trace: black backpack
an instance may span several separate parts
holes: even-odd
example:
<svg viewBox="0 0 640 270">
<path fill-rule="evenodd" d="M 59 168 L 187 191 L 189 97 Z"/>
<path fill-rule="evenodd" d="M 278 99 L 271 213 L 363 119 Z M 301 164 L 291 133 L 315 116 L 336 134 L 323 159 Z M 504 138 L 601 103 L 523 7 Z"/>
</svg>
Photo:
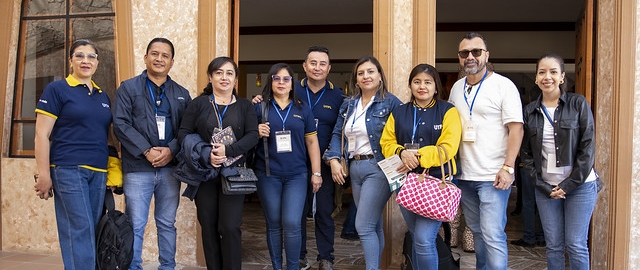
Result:
<svg viewBox="0 0 640 270">
<path fill-rule="evenodd" d="M 101 270 L 128 269 L 133 258 L 133 240 L 134 242 L 133 226 L 130 217 L 120 211 L 115 210 L 115 202 L 110 188 L 105 193 L 104 207 L 106 211 L 98 224 L 96 231 L 96 242 L 97 246 L 96 253 L 96 269 Z"/>
</svg>

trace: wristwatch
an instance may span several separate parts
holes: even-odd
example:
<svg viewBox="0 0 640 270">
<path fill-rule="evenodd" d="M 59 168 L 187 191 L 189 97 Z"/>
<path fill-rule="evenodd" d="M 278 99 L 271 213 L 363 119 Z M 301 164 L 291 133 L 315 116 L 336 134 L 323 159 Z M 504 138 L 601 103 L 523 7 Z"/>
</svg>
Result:
<svg viewBox="0 0 640 270">
<path fill-rule="evenodd" d="M 321 177 L 321 175 L 322 177 L 321 172 L 314 172 L 313 175 L 319 177 Z"/>
<path fill-rule="evenodd" d="M 514 173 L 514 168 L 511 167 L 505 164 L 503 164 L 502 169 L 506 171 L 510 174 L 513 175 Z"/>
</svg>

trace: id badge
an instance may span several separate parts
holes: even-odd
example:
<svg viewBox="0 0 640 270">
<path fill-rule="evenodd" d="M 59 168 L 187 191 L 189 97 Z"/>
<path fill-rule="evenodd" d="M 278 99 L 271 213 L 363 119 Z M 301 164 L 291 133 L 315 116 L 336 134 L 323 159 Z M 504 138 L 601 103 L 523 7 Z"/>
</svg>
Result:
<svg viewBox="0 0 640 270">
<path fill-rule="evenodd" d="M 351 153 L 355 152 L 356 144 L 356 137 L 354 136 L 348 136 L 348 147 L 347 151 Z"/>
<path fill-rule="evenodd" d="M 409 151 L 415 154 L 417 154 L 419 148 L 420 148 L 419 144 L 413 143 L 405 143 L 404 145 L 404 149 L 407 151 Z"/>
<path fill-rule="evenodd" d="M 291 131 L 289 130 L 285 130 L 283 131 L 279 131 L 275 132 L 277 153 L 290 152 L 292 152 L 292 148 Z"/>
<path fill-rule="evenodd" d="M 552 174 L 563 174 L 564 172 L 562 168 L 563 167 L 556 167 L 556 155 L 554 154 L 547 154 L 547 173 Z"/>
<path fill-rule="evenodd" d="M 475 142 L 476 138 L 476 128 L 472 121 L 468 121 L 463 128 L 463 136 L 462 140 L 465 142 Z"/>
<path fill-rule="evenodd" d="M 159 140 L 165 140 L 165 120 L 166 120 L 165 116 L 155 116 L 158 129 L 159 136 Z"/>
</svg>

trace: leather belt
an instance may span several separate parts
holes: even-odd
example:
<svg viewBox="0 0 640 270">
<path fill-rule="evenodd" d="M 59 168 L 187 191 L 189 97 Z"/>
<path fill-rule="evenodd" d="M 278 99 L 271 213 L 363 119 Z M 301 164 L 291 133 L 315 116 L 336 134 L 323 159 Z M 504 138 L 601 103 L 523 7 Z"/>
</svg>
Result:
<svg viewBox="0 0 640 270">
<path fill-rule="evenodd" d="M 354 155 L 352 158 L 352 159 L 357 160 L 364 160 L 373 159 L 374 157 L 374 155 L 373 154 L 370 154 L 366 155 Z"/>
</svg>

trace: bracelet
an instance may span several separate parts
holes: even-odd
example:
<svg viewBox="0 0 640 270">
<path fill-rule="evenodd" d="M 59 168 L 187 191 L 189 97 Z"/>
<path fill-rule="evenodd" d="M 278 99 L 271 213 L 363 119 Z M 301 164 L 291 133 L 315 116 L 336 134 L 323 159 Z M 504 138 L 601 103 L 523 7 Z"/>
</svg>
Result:
<svg viewBox="0 0 640 270">
<path fill-rule="evenodd" d="M 398 152 L 398 156 L 401 157 L 402 152 L 406 150 L 403 148 Z"/>
<path fill-rule="evenodd" d="M 150 153 L 150 149 L 146 149 L 143 153 L 143 154 L 145 157 Z"/>
<path fill-rule="evenodd" d="M 314 171 L 313 176 L 322 177 L 321 172 L 315 172 Z"/>
</svg>

